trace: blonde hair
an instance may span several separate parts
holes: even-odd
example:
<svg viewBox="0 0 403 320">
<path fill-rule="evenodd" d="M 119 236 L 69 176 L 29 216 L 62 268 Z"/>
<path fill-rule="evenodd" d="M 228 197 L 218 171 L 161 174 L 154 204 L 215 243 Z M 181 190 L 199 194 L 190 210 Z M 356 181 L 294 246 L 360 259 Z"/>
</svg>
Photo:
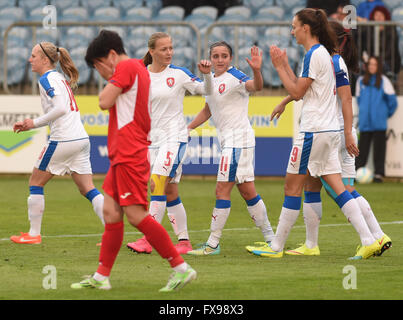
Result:
<svg viewBox="0 0 403 320">
<path fill-rule="evenodd" d="M 155 49 L 156 44 L 157 40 L 164 38 L 171 38 L 170 35 L 164 32 L 157 32 L 153 34 L 152 34 L 148 41 L 148 48 L 151 49 Z M 147 52 L 143 58 L 143 61 L 145 65 L 146 66 L 152 63 L 152 57 L 149 51 L 147 51 Z"/>
<path fill-rule="evenodd" d="M 69 80 L 69 85 L 73 90 L 78 87 L 78 83 L 79 73 L 69 53 L 65 48 L 61 48 L 57 47 L 52 43 L 48 42 L 42 42 L 39 44 L 42 50 L 43 55 L 48 58 L 52 65 L 56 65 L 58 61 L 64 74 L 68 76 Z"/>
</svg>

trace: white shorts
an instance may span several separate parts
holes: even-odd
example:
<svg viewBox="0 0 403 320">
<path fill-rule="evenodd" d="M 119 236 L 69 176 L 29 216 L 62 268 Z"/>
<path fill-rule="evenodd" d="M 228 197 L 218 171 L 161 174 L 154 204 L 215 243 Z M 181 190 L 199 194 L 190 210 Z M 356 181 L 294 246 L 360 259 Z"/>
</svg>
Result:
<svg viewBox="0 0 403 320">
<path fill-rule="evenodd" d="M 345 140 L 344 131 L 340 131 L 341 142 L 340 157 L 342 173 L 342 178 L 355 178 L 356 176 L 355 163 L 355 157 L 350 155 L 346 149 L 345 144 Z M 352 128 L 352 133 L 355 139 L 355 143 L 358 144 L 358 140 L 355 128 Z"/>
<path fill-rule="evenodd" d="M 341 167 L 339 155 L 340 145 L 340 131 L 330 131 L 328 132 L 309 133 L 309 132 L 299 134 L 295 140 L 290 156 L 287 169 L 287 173 L 294 174 L 306 174 L 308 169 L 311 176 L 318 177 L 329 174 L 341 173 Z"/>
<path fill-rule="evenodd" d="M 151 169 L 151 173 L 163 176 L 167 176 L 171 178 L 170 183 L 179 183 L 182 173 L 182 165 L 185 159 L 186 155 L 187 143 L 183 142 L 179 142 L 177 143 L 170 143 L 163 145 L 159 147 L 150 146 L 149 149 Z"/>
<path fill-rule="evenodd" d="M 221 153 L 221 156 L 218 171 L 217 177 L 217 181 L 222 182 L 235 182 L 239 184 L 246 182 L 254 181 L 254 170 L 255 148 L 251 147 L 252 148 L 224 148 Z"/>
<path fill-rule="evenodd" d="M 43 171 L 47 171 L 55 175 L 71 174 L 73 172 L 80 174 L 92 174 L 92 170 L 90 160 L 90 143 L 89 138 L 84 138 L 78 140 L 58 142 L 59 141 L 48 141 L 47 147 L 45 146 L 38 159 L 35 167 Z"/>
</svg>

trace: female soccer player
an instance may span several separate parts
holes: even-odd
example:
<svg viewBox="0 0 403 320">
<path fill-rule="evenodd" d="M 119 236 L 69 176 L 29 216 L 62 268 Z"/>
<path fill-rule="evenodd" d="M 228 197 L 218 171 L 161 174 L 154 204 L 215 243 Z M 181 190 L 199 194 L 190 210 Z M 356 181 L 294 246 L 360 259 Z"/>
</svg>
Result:
<svg viewBox="0 0 403 320">
<path fill-rule="evenodd" d="M 149 71 L 151 80 L 151 129 L 150 133 L 151 141 L 150 147 L 151 177 L 150 185 L 151 197 L 149 212 L 160 224 L 167 208 L 169 220 L 179 240 L 176 246 L 179 253 L 184 254 L 192 249 L 188 233 L 186 212 L 178 193 L 178 184 L 180 180 L 182 171 L 182 164 L 185 158 L 188 139 L 188 132 L 183 113 L 183 100 L 187 90 L 192 94 L 210 95 L 212 86 L 211 63 L 203 59 L 198 65 L 199 69 L 204 75 L 204 83 L 187 69 L 171 64 L 173 53 L 172 39 L 167 33 L 159 32 L 152 35 L 148 42 L 149 50 L 143 60 Z M 134 242 L 126 244 L 128 248 L 139 253 L 151 253 L 152 248 L 147 239 L 144 237 Z"/>
<path fill-rule="evenodd" d="M 211 232 L 207 242 L 197 249 L 187 252 L 192 255 L 213 255 L 221 253 L 219 244 L 223 229 L 230 212 L 231 204 L 230 197 L 232 189 L 236 183 L 241 196 L 246 200 L 248 210 L 257 227 L 262 231 L 265 241 L 271 241 L 274 235 L 268 219 L 265 204 L 255 190 L 254 179 L 254 169 L 255 135 L 248 118 L 248 111 L 249 93 L 261 90 L 263 86 L 263 79 L 261 74 L 262 54 L 257 47 L 251 47 L 251 59 L 246 59 L 253 72 L 253 80 L 231 65 L 232 57 L 232 48 L 224 40 L 210 46 L 210 59 L 214 69 L 214 84 L 213 93 L 206 97 L 206 104 L 204 108 L 188 126 L 191 131 L 212 117 L 216 126 L 221 149 L 221 157 L 217 176 L 216 195 L 216 204 L 212 214 L 211 227 Z"/>
<path fill-rule="evenodd" d="M 346 189 L 341 178 L 341 168 L 338 156 L 340 141 L 340 126 L 338 120 L 335 73 L 331 54 L 336 52 L 337 44 L 336 35 L 329 25 L 326 15 L 323 10 L 306 8 L 300 11 L 294 16 L 292 24 L 292 33 L 299 44 L 303 45 L 307 52 L 304 58 L 303 70 L 299 79 L 294 75 L 282 50 L 274 46 L 270 47 L 270 52 L 273 64 L 290 96 L 295 100 L 303 99 L 303 103 L 301 115 L 300 134 L 296 139 L 290 155 L 285 182 L 285 197 L 275 237 L 271 244 L 252 251 L 256 255 L 281 259 L 286 239 L 299 214 L 302 189 L 308 175 L 315 177 L 321 177 L 335 193 L 335 201 L 359 234 L 362 244 L 353 259 L 365 259 L 370 257 L 380 250 L 380 246 L 370 231 L 361 213 L 358 203 Z M 345 125 L 346 147 L 349 152 L 353 152 L 352 139 L 352 116 L 344 116 Z"/>
<path fill-rule="evenodd" d="M 368 202 L 364 197 L 357 192 L 354 186 L 355 170 L 355 156 L 358 155 L 356 130 L 352 125 L 352 101 L 351 90 L 349 82 L 349 70 L 358 71 L 358 54 L 352 38 L 351 33 L 346 32 L 342 25 L 336 21 L 330 21 L 330 26 L 336 33 L 338 44 L 338 52 L 332 56 L 336 75 L 337 99 L 339 112 L 338 117 L 341 129 L 340 133 L 341 143 L 341 166 L 342 170 L 341 177 L 346 188 L 357 201 L 363 216 L 370 230 L 374 237 L 381 244 L 381 251 L 376 254 L 380 255 L 386 250 L 390 248 L 392 243 L 390 238 L 383 232 Z M 329 185 L 321 179 L 315 178 L 309 176 L 304 186 L 305 198 L 303 205 L 303 210 L 304 220 L 306 227 L 306 241 L 301 247 L 291 250 L 286 251 L 285 254 L 296 255 L 319 255 L 318 237 L 320 220 L 322 215 L 322 204 L 320 196 L 320 191 L 323 184 L 328 193 L 335 199 L 336 195 Z M 272 113 L 272 118 L 275 116 L 279 117 L 283 112 L 285 108 L 285 104 L 289 98 L 288 96 Z M 345 123 L 352 128 L 350 130 L 344 130 Z"/>
<path fill-rule="evenodd" d="M 81 194 L 91 201 L 95 212 L 103 224 L 103 207 L 104 197 L 95 187 L 92 180 L 92 172 L 90 160 L 90 145 L 89 138 L 82 124 L 79 110 L 71 88 L 76 88 L 79 74 L 67 50 L 63 48 L 59 48 L 48 42 L 41 42 L 33 47 L 31 56 L 29 60 L 32 70 L 40 75 L 39 83 L 41 102 L 45 114 L 35 119 L 28 119 L 14 123 L 14 132 L 20 132 L 48 125 L 50 129 L 50 135 L 48 143 L 40 154 L 29 181 L 28 214 L 30 222 L 30 229 L 28 233 L 23 233 L 19 236 L 15 235 L 10 238 L 14 243 L 29 244 L 41 244 L 41 224 L 45 206 L 44 193 L 44 185 L 55 175 L 63 175 L 67 173 L 71 175 Z M 55 70 L 58 61 L 64 73 L 68 76 L 69 81 L 60 73 Z"/>
<path fill-rule="evenodd" d="M 90 43 L 85 58 L 88 65 L 95 68 L 108 83 L 101 92 L 99 96 L 99 105 L 102 110 L 109 110 L 108 145 L 108 156 L 110 160 L 110 167 L 104 181 L 105 199 L 104 210 L 105 226 L 97 271 L 90 277 L 80 282 L 71 284 L 72 289 L 94 288 L 107 290 L 111 288 L 109 277 L 122 244 L 124 233 L 124 224 L 123 217 L 126 216 L 130 224 L 143 233 L 162 258 L 166 259 L 174 271 L 166 286 L 159 290 L 163 292 L 168 292 L 179 289 L 196 278 L 196 271 L 185 262 L 174 246 L 166 230 L 154 219 L 150 216 L 147 210 L 147 186 L 150 173 L 150 165 L 148 159 L 148 137 L 151 124 L 150 113 L 150 76 L 142 60 L 138 59 L 132 59 L 126 54 L 122 40 L 116 32 L 106 30 L 102 30 L 98 36 Z"/>
</svg>

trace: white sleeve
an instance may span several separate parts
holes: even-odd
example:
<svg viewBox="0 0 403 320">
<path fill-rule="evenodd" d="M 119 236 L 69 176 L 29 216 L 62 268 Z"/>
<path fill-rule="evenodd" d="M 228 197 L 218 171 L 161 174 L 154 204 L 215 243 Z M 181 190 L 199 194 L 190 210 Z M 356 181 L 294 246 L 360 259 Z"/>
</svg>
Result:
<svg viewBox="0 0 403 320">
<path fill-rule="evenodd" d="M 34 126 L 36 128 L 44 126 L 49 124 L 49 122 L 53 121 L 64 115 L 68 112 L 68 108 L 66 108 L 66 103 L 68 103 L 65 96 L 61 95 L 54 95 L 52 99 L 53 108 L 47 113 L 33 120 Z"/>
<path fill-rule="evenodd" d="M 383 75 L 382 77 L 383 83 L 383 87 L 385 94 L 390 95 L 394 95 L 395 93 L 394 87 L 393 86 L 391 82 L 388 77 L 387 77 Z"/>
</svg>

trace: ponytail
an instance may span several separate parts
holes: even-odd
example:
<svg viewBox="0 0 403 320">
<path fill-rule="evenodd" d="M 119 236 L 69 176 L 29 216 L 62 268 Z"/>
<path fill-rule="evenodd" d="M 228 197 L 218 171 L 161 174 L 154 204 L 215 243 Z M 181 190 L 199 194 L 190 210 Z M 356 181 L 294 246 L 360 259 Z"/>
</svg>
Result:
<svg viewBox="0 0 403 320">
<path fill-rule="evenodd" d="M 310 26 L 311 35 L 317 37 L 320 44 L 321 44 L 326 48 L 330 55 L 332 55 L 337 52 L 337 39 L 335 33 L 330 26 L 328 21 L 327 16 L 324 10 L 320 9 L 305 8 L 297 12 L 296 15 L 302 24 L 306 24 Z"/>
<path fill-rule="evenodd" d="M 152 57 L 149 51 L 146 51 L 148 52 L 144 55 L 143 60 L 145 66 L 149 66 L 147 65 L 152 64 Z"/>
</svg>

